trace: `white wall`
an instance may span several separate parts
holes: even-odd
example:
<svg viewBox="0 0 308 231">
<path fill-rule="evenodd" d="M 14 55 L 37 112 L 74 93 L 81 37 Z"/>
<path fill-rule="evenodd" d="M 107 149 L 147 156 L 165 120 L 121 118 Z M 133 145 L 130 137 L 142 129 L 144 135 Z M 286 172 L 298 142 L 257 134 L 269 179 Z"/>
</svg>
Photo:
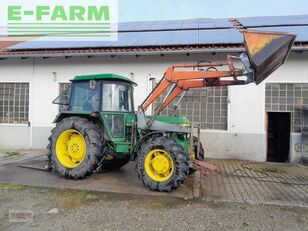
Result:
<svg viewBox="0 0 308 231">
<path fill-rule="evenodd" d="M 67 59 L 63 58 L 37 59 L 9 59 L 0 61 L 0 82 L 15 81 L 25 81 L 30 82 L 30 115 L 31 129 L 28 136 L 25 133 L 25 139 L 28 139 L 30 144 L 28 147 L 39 148 L 47 146 L 47 137 L 52 126 L 52 122 L 58 111 L 58 106 L 51 104 L 52 100 L 58 96 L 58 83 L 68 81 L 77 75 L 101 73 L 114 73 L 130 77 L 130 73 L 134 73 L 134 81 L 138 83 L 138 87 L 135 88 L 135 106 L 140 105 L 149 92 L 148 76 L 154 77 L 159 80 L 168 66 L 178 63 L 192 62 L 209 60 L 214 61 L 218 60 L 223 61 L 226 56 L 221 54 L 215 56 L 208 54 L 206 55 L 167 55 L 163 57 L 157 56 L 145 56 L 137 57 L 131 56 L 113 57 L 94 57 L 90 58 L 84 57 L 74 57 Z M 246 86 L 235 86 L 229 87 L 228 124 L 228 131 L 204 131 L 202 136 L 206 151 L 208 156 L 213 157 L 238 158 L 262 161 L 266 161 L 266 116 L 264 107 L 265 97 L 265 82 L 257 86 L 253 84 Z M 308 53 L 298 54 L 292 53 L 287 63 L 266 80 L 266 82 L 308 82 Z M 9 139 L 4 140 L 0 139 L 0 145 L 3 147 L 12 145 Z M 0 138 L 6 133 L 3 125 L 0 125 Z M 10 125 L 5 125 L 5 128 L 10 127 Z"/>
</svg>

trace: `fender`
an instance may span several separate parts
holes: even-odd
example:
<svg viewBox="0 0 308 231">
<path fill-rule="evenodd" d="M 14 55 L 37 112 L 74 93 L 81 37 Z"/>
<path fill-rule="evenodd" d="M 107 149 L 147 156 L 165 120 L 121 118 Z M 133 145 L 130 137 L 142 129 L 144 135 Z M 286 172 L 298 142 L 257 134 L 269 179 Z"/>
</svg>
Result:
<svg viewBox="0 0 308 231">
<path fill-rule="evenodd" d="M 160 131 L 153 131 L 155 132 L 151 132 L 147 134 L 137 141 L 137 142 L 132 151 L 133 157 L 133 161 L 136 157 L 136 155 L 142 144 L 146 142 L 149 139 L 156 136 L 156 137 L 163 136 L 163 133 Z"/>
<path fill-rule="evenodd" d="M 53 123 L 57 123 L 61 121 L 65 118 L 70 117 L 78 117 L 76 116 L 86 118 L 92 120 L 97 120 L 98 118 L 97 119 L 97 115 L 96 113 L 86 112 L 60 112 L 56 117 L 53 122 Z"/>
</svg>

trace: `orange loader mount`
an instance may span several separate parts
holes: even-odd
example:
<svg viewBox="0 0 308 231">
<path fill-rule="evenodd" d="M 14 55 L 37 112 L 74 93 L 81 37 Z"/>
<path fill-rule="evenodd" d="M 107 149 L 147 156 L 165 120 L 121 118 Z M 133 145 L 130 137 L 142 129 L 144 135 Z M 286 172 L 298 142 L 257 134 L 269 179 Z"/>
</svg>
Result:
<svg viewBox="0 0 308 231">
<path fill-rule="evenodd" d="M 151 128 L 156 118 L 162 110 L 168 106 L 177 96 L 181 95 L 177 103 L 173 107 L 173 114 L 187 91 L 192 88 L 197 88 L 219 86 L 244 85 L 255 82 L 256 84 L 260 83 L 284 63 L 287 58 L 296 37 L 292 34 L 251 31 L 242 31 L 244 39 L 244 45 L 247 53 L 241 53 L 239 57 L 227 55 L 227 62 L 213 63 L 209 62 L 194 64 L 173 65 L 166 70 L 164 76 L 139 108 L 139 117 L 141 117 L 150 105 L 159 97 L 168 90 L 167 95 L 159 105 L 154 110 L 154 116 L 149 119 L 146 124 L 143 124 L 143 128 Z M 216 166 L 211 164 L 200 161 L 197 158 L 190 163 L 191 168 L 201 172 L 205 175 L 212 175 L 206 170 L 217 170 Z M 233 60 L 239 60 L 242 64 L 242 68 L 235 68 Z M 200 151 L 200 128 L 198 128 L 198 146 L 196 156 Z M 218 70 L 223 68 L 227 70 Z M 147 119 L 141 119 L 142 122 Z M 193 140 L 190 145 L 193 146 Z"/>
</svg>

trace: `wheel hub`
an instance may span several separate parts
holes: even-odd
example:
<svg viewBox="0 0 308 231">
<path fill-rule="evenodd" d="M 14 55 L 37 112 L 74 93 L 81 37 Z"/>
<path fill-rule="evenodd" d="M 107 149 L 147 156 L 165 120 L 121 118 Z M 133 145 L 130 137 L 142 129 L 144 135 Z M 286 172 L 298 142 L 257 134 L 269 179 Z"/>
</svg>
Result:
<svg viewBox="0 0 308 231">
<path fill-rule="evenodd" d="M 152 161 L 152 166 L 154 171 L 158 174 L 163 174 L 169 171 L 170 167 L 170 164 L 168 160 L 165 156 L 161 155 L 159 155 L 155 157 L 154 158 Z"/>
<path fill-rule="evenodd" d="M 144 164 L 145 164 L 145 170 L 149 177 L 153 180 L 159 182 L 168 181 L 166 180 L 170 179 L 173 174 L 174 170 L 174 163 L 172 158 L 169 153 L 164 150 L 160 149 L 155 149 L 151 151 L 146 155 L 146 156 Z"/>
<path fill-rule="evenodd" d="M 82 137 L 78 136 L 80 135 L 72 135 L 70 138 L 70 139 L 67 144 L 68 148 L 68 155 L 73 158 L 77 160 L 79 160 L 81 159 L 83 154 L 82 141 Z"/>
<path fill-rule="evenodd" d="M 60 163 L 64 166 L 68 168 L 74 168 L 78 166 L 84 160 L 86 153 L 86 143 L 84 138 L 82 134 L 76 130 L 70 129 L 71 130 L 66 130 L 61 133 L 57 140 L 56 145 L 56 151 L 57 157 Z"/>
</svg>

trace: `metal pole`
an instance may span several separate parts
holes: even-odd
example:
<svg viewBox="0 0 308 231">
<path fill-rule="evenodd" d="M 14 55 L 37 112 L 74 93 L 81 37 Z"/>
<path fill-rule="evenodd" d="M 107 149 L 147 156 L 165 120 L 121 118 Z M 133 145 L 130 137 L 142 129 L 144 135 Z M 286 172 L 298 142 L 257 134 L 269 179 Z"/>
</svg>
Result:
<svg viewBox="0 0 308 231">
<path fill-rule="evenodd" d="M 173 116 L 178 107 L 179 104 L 185 95 L 187 91 L 183 91 L 181 95 L 179 101 L 178 99 L 178 103 L 177 101 L 173 106 L 173 110 L 170 115 Z"/>
<path fill-rule="evenodd" d="M 197 150 L 196 157 L 198 157 L 200 153 L 200 125 L 201 127 L 200 123 L 198 123 L 197 132 L 197 143 L 198 141 L 197 146 Z"/>
<path fill-rule="evenodd" d="M 154 120 L 155 120 L 157 116 L 160 112 L 161 107 L 162 109 L 163 104 L 172 92 L 176 87 L 177 86 L 176 83 L 173 83 L 170 88 L 170 89 L 167 94 L 163 100 L 158 106 L 155 110 L 154 114 L 151 119 L 147 124 L 147 128 L 149 128 L 152 124 Z"/>
<path fill-rule="evenodd" d="M 189 155 L 188 153 L 189 160 L 192 160 L 191 157 L 193 150 L 194 152 L 193 139 L 193 134 L 194 136 L 193 132 L 195 125 L 195 123 L 192 123 L 191 127 L 190 140 L 189 151 Z"/>
</svg>

